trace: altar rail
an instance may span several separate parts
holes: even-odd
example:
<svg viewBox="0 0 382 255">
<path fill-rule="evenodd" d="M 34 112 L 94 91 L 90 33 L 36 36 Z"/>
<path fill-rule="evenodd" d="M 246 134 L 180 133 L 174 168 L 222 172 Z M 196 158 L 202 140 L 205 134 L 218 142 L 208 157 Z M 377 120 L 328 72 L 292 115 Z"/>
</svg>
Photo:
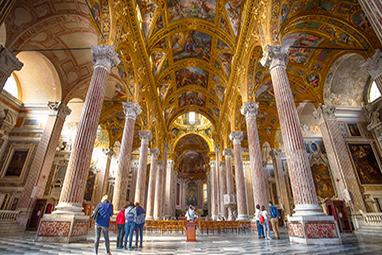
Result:
<svg viewBox="0 0 382 255">
<path fill-rule="evenodd" d="M 366 224 L 371 225 L 377 225 L 382 226 L 382 213 L 363 213 L 363 216 Z"/>
<path fill-rule="evenodd" d="M 16 211 L 4 210 L 0 210 L 0 222 L 16 222 L 17 218 L 21 211 Z"/>
</svg>

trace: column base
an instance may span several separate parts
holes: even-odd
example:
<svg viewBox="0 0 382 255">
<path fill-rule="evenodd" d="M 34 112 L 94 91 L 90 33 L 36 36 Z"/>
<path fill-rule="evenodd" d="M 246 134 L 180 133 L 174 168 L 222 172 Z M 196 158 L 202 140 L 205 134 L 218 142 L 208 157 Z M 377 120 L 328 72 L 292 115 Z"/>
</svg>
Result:
<svg viewBox="0 0 382 255">
<path fill-rule="evenodd" d="M 238 217 L 238 219 L 236 220 L 241 221 L 249 221 L 250 220 L 248 216 L 249 215 L 243 214 L 239 214 Z"/>
<path fill-rule="evenodd" d="M 342 244 L 340 233 L 336 222 L 333 216 L 320 215 L 315 216 L 311 215 L 307 216 L 296 216 L 288 217 L 289 240 L 292 242 L 304 244 L 312 244 L 325 245 Z"/>
<path fill-rule="evenodd" d="M 146 215 L 145 220 L 154 220 L 154 217 L 152 216 Z"/>
<path fill-rule="evenodd" d="M 56 214 L 73 215 L 84 215 L 82 204 L 71 203 L 67 203 L 59 202 L 59 204 L 55 207 L 55 211 L 52 212 L 52 214 Z"/>
<path fill-rule="evenodd" d="M 81 215 L 77 215 L 49 214 L 45 214 L 40 221 L 38 229 L 36 235 L 35 241 L 48 242 L 52 242 L 69 243 L 73 242 L 86 241 L 88 232 L 89 224 L 89 216 Z"/>
</svg>

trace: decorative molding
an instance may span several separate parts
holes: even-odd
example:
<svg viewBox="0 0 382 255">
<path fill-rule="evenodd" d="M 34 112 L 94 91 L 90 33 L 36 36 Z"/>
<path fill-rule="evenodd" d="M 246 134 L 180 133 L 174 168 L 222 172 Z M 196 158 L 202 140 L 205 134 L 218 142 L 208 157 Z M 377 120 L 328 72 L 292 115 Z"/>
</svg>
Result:
<svg viewBox="0 0 382 255">
<path fill-rule="evenodd" d="M 320 104 L 317 109 L 316 108 L 313 112 L 313 116 L 318 122 L 318 124 L 320 124 L 324 121 L 330 119 L 335 120 L 336 118 L 335 114 L 336 110 L 336 107 L 333 105 L 324 105 Z"/>
<path fill-rule="evenodd" d="M 265 67 L 269 66 L 269 70 L 272 71 L 273 68 L 277 67 L 281 67 L 285 69 L 289 59 L 288 55 L 289 53 L 289 47 L 276 46 L 272 46 L 268 45 L 263 55 L 263 57 L 260 61 L 261 64 Z"/>
<path fill-rule="evenodd" d="M 234 142 L 232 143 L 234 144 L 238 144 L 240 145 L 243 138 L 243 132 L 238 132 L 234 131 L 229 135 L 229 139 Z"/>
<path fill-rule="evenodd" d="M 130 118 L 136 120 L 136 117 L 142 113 L 142 111 L 141 107 L 140 107 L 138 102 L 122 102 L 123 104 L 124 112 L 126 120 L 128 118 Z"/>
<path fill-rule="evenodd" d="M 118 54 L 115 52 L 114 45 L 109 46 L 105 46 L 101 44 L 100 46 L 91 46 L 92 56 L 93 60 L 94 68 L 101 67 L 107 70 L 108 73 L 110 73 L 111 69 L 116 66 L 121 62 L 119 58 L 118 59 Z"/>
<path fill-rule="evenodd" d="M 240 110 L 242 114 L 243 115 L 247 118 L 245 119 L 252 118 L 256 119 L 258 113 L 259 103 L 257 102 L 245 102 L 243 106 L 242 106 Z"/>
<path fill-rule="evenodd" d="M 54 115 L 65 121 L 66 118 L 72 111 L 69 107 L 62 102 L 53 102 L 49 101 L 48 104 L 47 104 L 50 110 L 50 115 Z"/>
</svg>

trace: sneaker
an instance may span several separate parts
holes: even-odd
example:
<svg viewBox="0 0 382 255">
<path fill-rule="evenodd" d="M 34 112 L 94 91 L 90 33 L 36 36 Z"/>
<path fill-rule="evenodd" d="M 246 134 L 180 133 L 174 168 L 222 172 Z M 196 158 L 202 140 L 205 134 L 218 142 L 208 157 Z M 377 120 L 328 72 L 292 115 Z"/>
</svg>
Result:
<svg viewBox="0 0 382 255">
<path fill-rule="evenodd" d="M 265 238 L 268 240 L 272 240 L 272 238 L 268 237 Z"/>
<path fill-rule="evenodd" d="M 141 246 L 140 244 L 139 248 L 143 248 L 142 244 Z"/>
<path fill-rule="evenodd" d="M 129 247 L 129 251 L 132 251 L 133 249 L 133 247 Z"/>
</svg>

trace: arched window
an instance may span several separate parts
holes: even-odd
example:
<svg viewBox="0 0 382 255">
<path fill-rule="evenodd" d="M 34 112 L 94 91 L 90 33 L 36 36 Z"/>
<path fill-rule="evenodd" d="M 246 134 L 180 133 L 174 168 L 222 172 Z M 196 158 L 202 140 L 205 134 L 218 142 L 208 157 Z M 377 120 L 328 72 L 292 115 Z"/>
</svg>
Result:
<svg viewBox="0 0 382 255">
<path fill-rule="evenodd" d="M 18 98 L 18 89 L 17 84 L 15 79 L 12 74 L 7 80 L 7 82 L 5 84 L 3 89 L 5 90 L 9 93 L 16 98 Z"/>
<path fill-rule="evenodd" d="M 380 97 L 381 97 L 381 94 L 375 82 L 376 81 L 373 81 L 370 89 L 369 96 L 369 102 L 373 102 L 374 101 Z"/>
</svg>

